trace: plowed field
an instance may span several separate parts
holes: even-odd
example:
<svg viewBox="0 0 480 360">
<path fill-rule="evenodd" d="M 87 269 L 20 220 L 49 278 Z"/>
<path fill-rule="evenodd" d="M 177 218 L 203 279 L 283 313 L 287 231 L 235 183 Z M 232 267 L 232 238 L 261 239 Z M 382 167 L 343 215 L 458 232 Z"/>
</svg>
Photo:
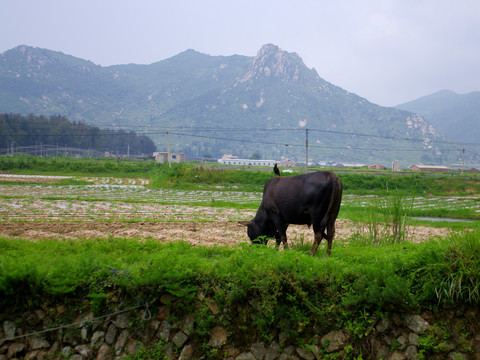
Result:
<svg viewBox="0 0 480 360">
<path fill-rule="evenodd" d="M 9 181 L 9 185 L 0 185 L 0 237 L 36 240 L 40 239 L 113 238 L 136 238 L 140 240 L 149 238 L 164 242 L 173 241 L 186 241 L 194 245 L 229 245 L 249 242 L 245 228 L 236 221 L 252 219 L 256 211 L 214 206 L 216 201 L 224 201 L 258 206 L 261 200 L 261 194 L 226 191 L 187 191 L 153 190 L 147 189 L 143 181 L 121 181 L 109 179 L 98 179 L 90 178 L 92 185 L 65 186 L 55 185 L 59 178 L 51 177 L 19 177 L 0 175 L 0 180 Z M 338 219 L 337 223 L 336 242 L 346 242 L 353 234 L 364 231 L 359 225 L 347 220 Z M 416 227 L 409 230 L 414 236 L 413 241 L 422 241 L 434 236 L 446 236 L 450 230 L 443 228 Z M 287 234 L 291 242 L 300 241 L 310 244 L 313 240 L 313 231 L 305 226 L 290 226 Z"/>
</svg>

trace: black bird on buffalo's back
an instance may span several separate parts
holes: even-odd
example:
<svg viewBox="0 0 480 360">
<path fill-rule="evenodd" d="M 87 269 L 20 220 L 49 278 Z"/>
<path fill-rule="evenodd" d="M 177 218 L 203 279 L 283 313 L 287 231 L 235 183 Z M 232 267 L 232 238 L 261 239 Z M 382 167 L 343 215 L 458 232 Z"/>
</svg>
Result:
<svg viewBox="0 0 480 360">
<path fill-rule="evenodd" d="M 280 176 L 280 172 L 278 167 L 276 162 L 273 169 L 273 170 L 276 175 L 279 176 Z"/>
</svg>

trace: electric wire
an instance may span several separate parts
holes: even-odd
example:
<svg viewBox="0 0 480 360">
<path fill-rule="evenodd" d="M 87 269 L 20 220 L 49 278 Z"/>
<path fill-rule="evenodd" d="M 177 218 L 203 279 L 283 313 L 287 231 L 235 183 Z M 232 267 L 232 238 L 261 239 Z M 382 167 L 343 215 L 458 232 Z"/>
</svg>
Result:
<svg viewBox="0 0 480 360">
<path fill-rule="evenodd" d="M 42 334 L 49 332 L 67 328 L 75 326 L 84 325 L 85 323 L 94 322 L 101 319 L 131 311 L 142 307 L 146 307 L 145 308 L 142 318 L 143 321 L 148 321 L 151 317 L 151 313 L 149 307 L 149 302 L 145 302 L 147 303 L 135 306 L 122 310 L 116 312 L 110 313 L 87 320 L 83 320 L 79 322 L 57 326 L 52 328 L 45 329 L 43 330 L 21 335 L 10 337 L 4 339 L 0 339 L 0 343 L 7 341 L 11 341 L 19 339 L 37 335 Z"/>
<path fill-rule="evenodd" d="M 245 140 L 228 137 L 208 137 L 205 135 L 199 135 L 198 132 L 283 132 L 303 132 L 307 131 L 356 137 L 365 137 L 372 138 L 418 142 L 424 142 L 425 138 L 414 138 L 394 136 L 371 134 L 356 132 L 350 132 L 312 128 L 260 128 L 256 127 L 250 128 L 237 128 L 233 127 L 229 128 L 191 127 L 173 127 L 164 126 L 160 127 L 138 126 L 132 127 L 118 128 L 116 129 L 127 131 L 134 131 L 136 136 L 144 136 L 164 134 L 167 133 L 202 138 L 206 138 L 230 141 L 235 141 L 252 142 L 272 144 L 283 144 L 285 143 L 266 142 L 263 140 Z M 26 134 L 14 134 L 8 136 L 23 137 L 56 137 L 60 136 L 69 137 L 91 137 L 93 134 L 52 134 L 46 133 Z M 429 141 L 438 144 L 442 144 L 462 146 L 480 146 L 480 143 L 470 142 L 459 142 L 447 140 L 435 139 L 429 139 Z M 110 136 L 132 136 L 135 134 L 127 133 L 106 134 Z M 184 132 L 193 132 L 196 134 L 187 134 Z M 290 146 L 300 146 L 295 144 L 287 144 Z M 182 131 L 180 134 L 176 131 Z"/>
</svg>

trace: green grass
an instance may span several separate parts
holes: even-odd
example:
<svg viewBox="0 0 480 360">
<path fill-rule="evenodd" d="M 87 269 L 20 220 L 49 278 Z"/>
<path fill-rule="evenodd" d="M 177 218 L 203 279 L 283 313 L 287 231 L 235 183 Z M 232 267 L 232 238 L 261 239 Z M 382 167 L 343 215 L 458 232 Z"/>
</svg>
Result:
<svg viewBox="0 0 480 360">
<path fill-rule="evenodd" d="M 454 235 L 442 241 L 432 241 L 419 245 L 406 243 L 372 246 L 365 241 L 353 240 L 347 245 L 336 246 L 331 257 L 325 258 L 320 249 L 315 257 L 308 256 L 308 250 L 305 245 L 289 251 L 278 251 L 264 246 L 216 247 L 194 247 L 182 242 L 163 244 L 152 241 L 141 242 L 134 239 L 110 239 L 57 241 L 53 240 L 32 241 L 0 239 L 0 299 L 1 305 L 27 297 L 39 300 L 45 295 L 74 294 L 79 290 L 88 291 L 92 283 L 99 284 L 95 291 L 107 291 L 109 287 L 120 287 L 139 290 L 145 288 L 171 292 L 176 295 L 194 292 L 200 287 L 214 283 L 225 293 L 225 302 L 234 299 L 246 301 L 250 295 L 257 296 L 263 301 L 274 292 L 279 296 L 287 296 L 284 291 L 275 290 L 275 286 L 289 286 L 306 293 L 313 303 L 322 303 L 321 289 L 334 289 L 334 303 L 380 311 L 389 306 L 398 306 L 405 309 L 461 302 L 480 304 L 480 235 L 478 231 Z"/>
<path fill-rule="evenodd" d="M 292 244 L 291 250 L 280 251 L 264 246 L 243 244 L 234 248 L 193 246 L 183 242 L 163 244 L 151 240 L 139 241 L 134 239 L 52 240 L 29 241 L 0 239 L 0 308 L 22 313 L 42 304 L 61 302 L 76 312 L 89 311 L 98 317 L 104 315 L 120 304 L 122 309 L 148 302 L 154 310 L 161 295 L 167 293 L 175 297 L 176 310 L 170 316 L 180 318 L 195 309 L 195 336 L 207 343 L 212 327 L 218 324 L 208 307 L 196 300 L 205 297 L 214 300 L 223 315 L 233 320 L 235 336 L 245 339 L 254 335 L 268 342 L 273 331 L 285 332 L 291 340 L 307 345 L 314 335 L 311 329 L 323 333 L 339 328 L 346 329 L 355 341 L 360 340 L 370 333 L 375 320 L 391 313 L 413 312 L 480 305 L 480 232 L 457 233 L 446 239 L 422 243 L 372 244 L 366 239 L 351 239 L 350 243 L 336 244 L 330 257 L 325 257 L 321 250 L 313 257 L 308 255 L 309 247 L 304 244 Z M 138 358 L 150 358 L 164 353 L 164 347 L 142 349 Z M 438 344 L 425 333 L 422 348 L 426 354 L 435 350 L 428 347 Z"/>
<path fill-rule="evenodd" d="M 108 176 L 117 177 L 143 177 L 148 178 L 150 173 L 158 164 L 152 160 L 144 161 L 125 159 L 118 161 L 114 158 L 89 159 L 85 158 L 76 159 L 72 158 L 39 157 L 31 156 L 22 156 L 16 157 L 4 156 L 0 156 L 0 171 L 5 172 L 12 172 L 18 174 L 33 174 L 54 175 L 77 176 L 81 175 L 88 176 L 95 176 L 104 177 Z"/>
<path fill-rule="evenodd" d="M 213 170 L 208 168 L 193 166 L 189 164 L 172 164 L 171 168 L 164 166 L 158 166 L 152 174 L 152 188 L 167 188 L 187 190 L 198 189 L 198 188 L 214 190 L 220 188 L 225 188 L 230 190 L 245 191 L 262 191 L 263 187 L 268 180 L 273 176 L 273 172 L 257 171 L 231 170 Z"/>
<path fill-rule="evenodd" d="M 263 168 L 235 170 L 226 166 L 217 166 L 220 170 L 213 169 L 209 164 L 202 165 L 197 163 L 172 164 L 171 168 L 166 164 L 158 164 L 152 160 L 144 161 L 125 159 L 118 161 L 114 158 L 86 159 L 22 156 L 16 157 L 0 156 L 0 171 L 24 174 L 67 175 L 80 176 L 95 176 L 104 177 L 111 176 L 128 178 L 133 177 L 151 179 L 153 188 L 165 188 L 189 190 L 201 188 L 205 190 L 214 190 L 220 187 L 231 190 L 248 191 L 262 191 L 265 182 L 274 175 L 272 170 Z M 348 194 L 375 194 L 388 188 L 394 188 L 416 196 L 447 195 L 465 196 L 478 194 L 480 190 L 480 176 L 466 173 L 463 177 L 460 173 L 442 174 L 405 172 L 397 173 L 386 171 L 364 171 L 356 169 L 341 169 L 329 168 L 325 170 L 335 171 L 342 180 L 344 192 Z M 298 174 L 294 172 L 283 176 L 290 176 Z M 303 172 L 303 167 L 297 171 Z"/>
</svg>

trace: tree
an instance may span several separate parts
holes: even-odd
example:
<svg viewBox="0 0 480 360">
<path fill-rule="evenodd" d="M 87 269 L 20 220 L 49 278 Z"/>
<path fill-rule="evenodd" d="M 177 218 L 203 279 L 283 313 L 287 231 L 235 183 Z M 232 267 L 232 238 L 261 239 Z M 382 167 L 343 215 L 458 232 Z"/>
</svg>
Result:
<svg viewBox="0 0 480 360">
<path fill-rule="evenodd" d="M 260 151 L 257 151 L 253 153 L 250 157 L 251 160 L 260 160 L 262 157 L 260 153 L 258 152 Z"/>
<path fill-rule="evenodd" d="M 81 122 L 71 122 L 66 117 L 59 115 L 49 117 L 37 116 L 31 114 L 26 117 L 18 114 L 0 114 L 0 128 L 2 136 L 0 138 L 0 149 L 7 149 L 13 141 L 16 146 L 33 146 L 38 144 L 49 145 L 55 145 L 97 150 L 98 151 L 107 151 L 122 154 L 126 154 L 128 148 L 135 149 L 135 154 L 151 154 L 157 149 L 152 140 L 146 136 L 139 136 L 133 131 L 127 132 L 122 130 L 118 131 L 110 130 L 103 130 L 97 127 L 87 125 Z"/>
</svg>

